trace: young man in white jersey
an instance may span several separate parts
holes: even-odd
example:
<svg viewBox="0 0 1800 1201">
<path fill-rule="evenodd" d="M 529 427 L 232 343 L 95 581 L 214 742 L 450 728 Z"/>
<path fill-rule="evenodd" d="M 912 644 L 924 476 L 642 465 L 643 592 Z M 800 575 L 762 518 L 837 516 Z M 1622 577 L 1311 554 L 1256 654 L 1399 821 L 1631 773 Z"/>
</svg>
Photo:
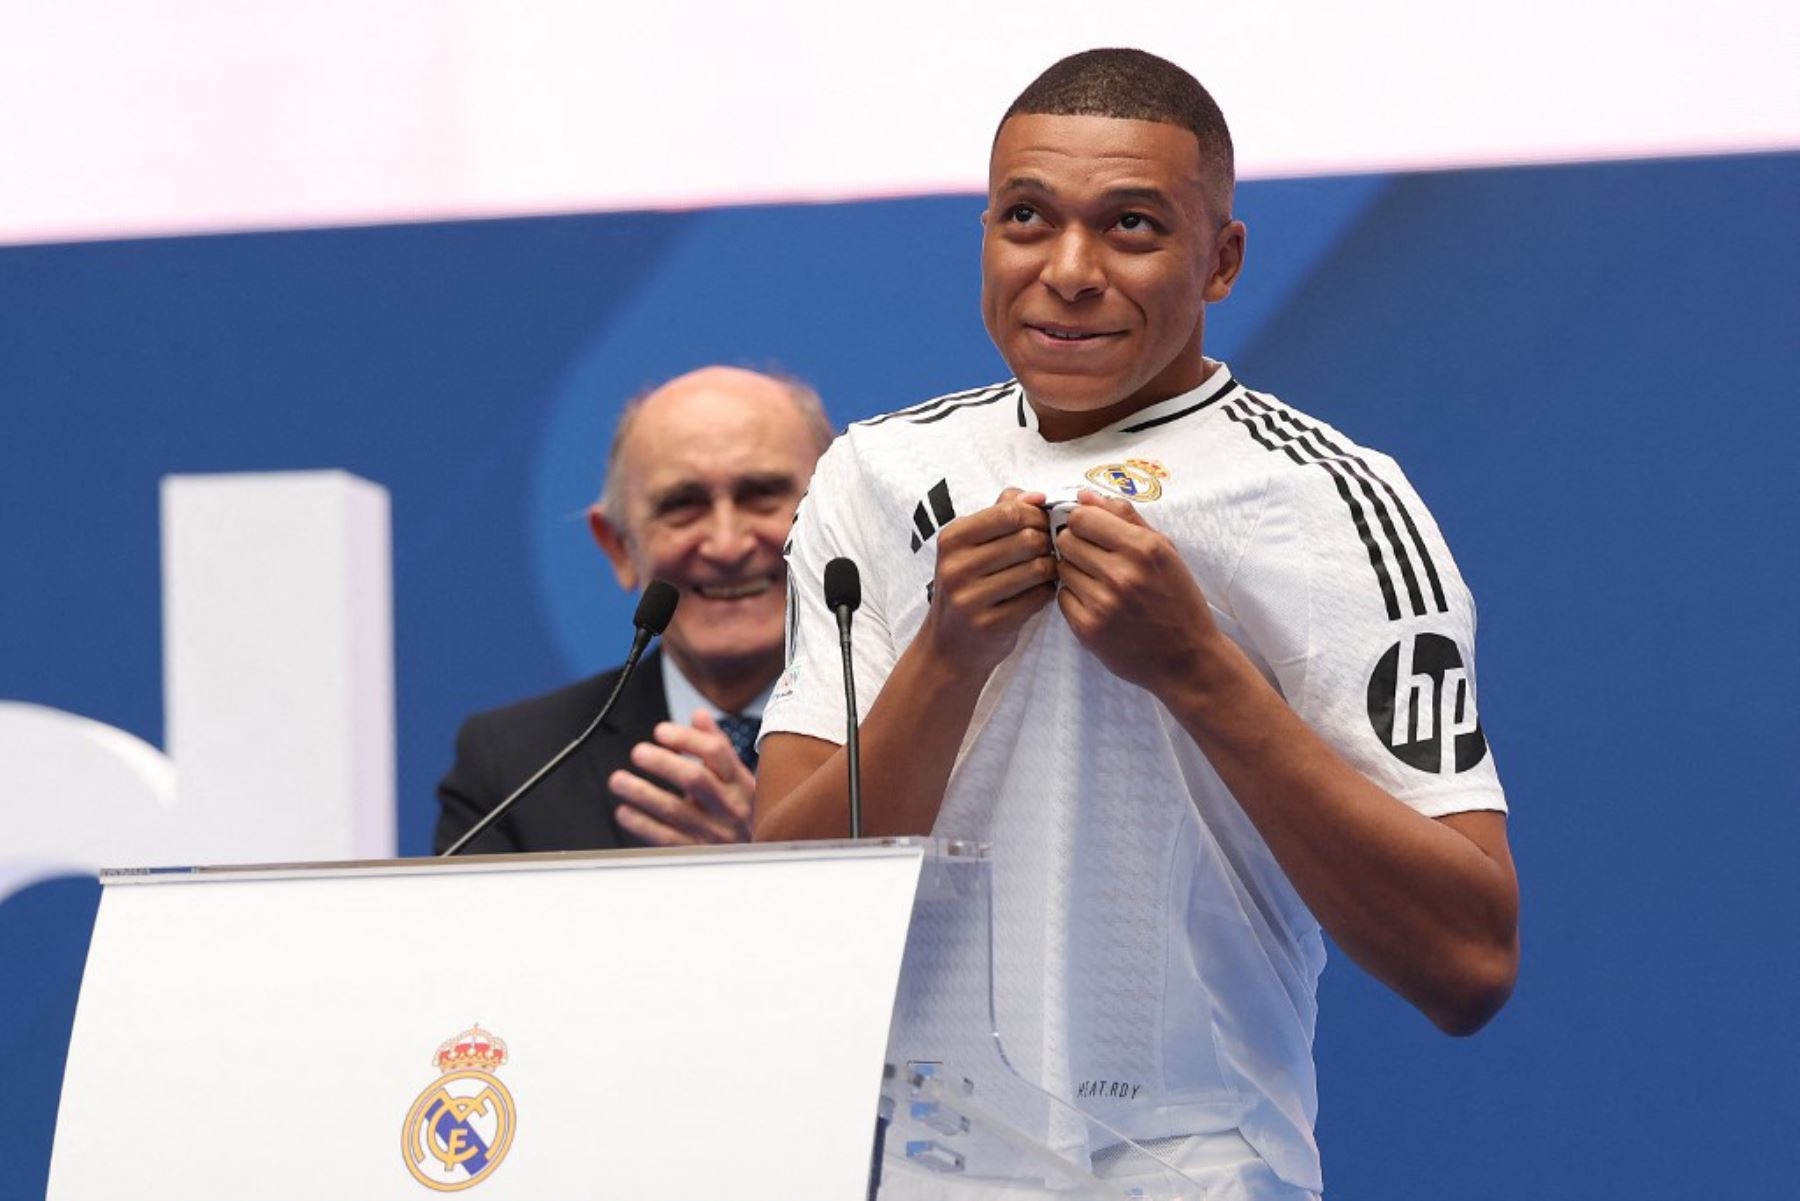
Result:
<svg viewBox="0 0 1800 1201">
<path fill-rule="evenodd" d="M 983 245 L 983 319 L 1016 378 L 857 424 L 822 459 L 790 541 L 790 664 L 764 717 L 755 837 L 769 841 L 846 835 L 840 667 L 833 621 L 817 594 L 823 563 L 844 554 L 862 567 L 856 649 L 867 833 L 981 838 L 994 844 L 997 987 L 1002 1027 L 1031 1032 L 1028 1068 L 1052 1091 L 1137 1139 L 1152 1139 L 1222 1196 L 1289 1199 L 1320 1192 L 1311 1043 L 1322 928 L 1352 957 L 1452 1034 L 1473 1033 L 1505 1003 L 1517 970 L 1517 884 L 1506 841 L 1505 799 L 1475 713 L 1473 603 L 1430 516 L 1391 461 L 1239 382 L 1202 352 L 1206 305 L 1226 299 L 1244 261 L 1245 226 L 1232 218 L 1232 149 L 1223 118 L 1203 88 L 1182 69 L 1143 52 L 1102 50 L 1065 58 L 1026 89 L 1002 120 L 992 152 Z M 1044 503 L 1084 488 L 1053 543 Z"/>
</svg>

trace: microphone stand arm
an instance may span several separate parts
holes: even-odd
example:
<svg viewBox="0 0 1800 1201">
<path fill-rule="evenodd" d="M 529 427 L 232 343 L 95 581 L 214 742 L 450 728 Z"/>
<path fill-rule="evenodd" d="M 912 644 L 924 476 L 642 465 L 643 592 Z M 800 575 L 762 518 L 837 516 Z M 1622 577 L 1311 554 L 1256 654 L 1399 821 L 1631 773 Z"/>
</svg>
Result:
<svg viewBox="0 0 1800 1201">
<path fill-rule="evenodd" d="M 652 630 L 639 625 L 636 629 L 630 651 L 611 693 L 595 718 L 581 733 L 443 852 L 441 857 L 453 857 L 498 821 L 521 799 L 576 752 L 599 728 L 611 711 L 643 652 L 654 634 Z"/>
<path fill-rule="evenodd" d="M 846 743 L 849 795 L 850 838 L 856 839 L 862 838 L 862 807 L 859 750 L 859 727 L 855 697 L 850 628 L 851 622 L 851 609 L 846 604 L 835 609 L 839 633 L 840 648 L 843 660 L 847 716 L 847 734 Z"/>
</svg>

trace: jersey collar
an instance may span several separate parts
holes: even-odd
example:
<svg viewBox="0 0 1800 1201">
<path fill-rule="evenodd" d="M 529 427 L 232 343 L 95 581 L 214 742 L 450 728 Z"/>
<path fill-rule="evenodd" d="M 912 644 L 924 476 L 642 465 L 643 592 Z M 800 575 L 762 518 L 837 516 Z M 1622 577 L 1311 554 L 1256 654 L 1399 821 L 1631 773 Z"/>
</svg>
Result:
<svg viewBox="0 0 1800 1201">
<path fill-rule="evenodd" d="M 1208 408 L 1238 385 L 1227 363 L 1216 361 L 1210 375 L 1193 390 L 1152 404 L 1084 437 L 1089 438 L 1116 433 L 1133 434 L 1173 422 Z M 1036 433 L 1039 427 L 1037 414 L 1021 386 L 1018 391 L 1017 418 L 1021 428 Z"/>
</svg>

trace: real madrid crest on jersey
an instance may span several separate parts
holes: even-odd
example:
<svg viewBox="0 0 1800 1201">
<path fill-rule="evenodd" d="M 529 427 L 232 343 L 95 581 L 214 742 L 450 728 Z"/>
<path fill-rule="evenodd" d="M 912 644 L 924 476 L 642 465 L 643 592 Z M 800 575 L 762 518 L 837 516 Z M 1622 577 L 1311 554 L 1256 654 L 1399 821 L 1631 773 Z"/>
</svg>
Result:
<svg viewBox="0 0 1800 1201">
<path fill-rule="evenodd" d="M 1106 464 L 1092 468 L 1086 474 L 1086 479 L 1102 489 L 1135 502 L 1153 502 L 1162 495 L 1162 481 L 1171 474 L 1159 463 L 1153 460 L 1132 458 L 1120 463 Z"/>
<path fill-rule="evenodd" d="M 514 1136 L 516 1116 L 513 1098 L 493 1073 L 508 1061 L 506 1042 L 476 1025 L 440 1045 L 433 1060 L 441 1075 L 419 1094 L 408 1113 L 401 1133 L 406 1167 L 419 1182 L 436 1191 L 456 1191 L 468 1188 L 489 1177 L 504 1159 Z"/>
</svg>

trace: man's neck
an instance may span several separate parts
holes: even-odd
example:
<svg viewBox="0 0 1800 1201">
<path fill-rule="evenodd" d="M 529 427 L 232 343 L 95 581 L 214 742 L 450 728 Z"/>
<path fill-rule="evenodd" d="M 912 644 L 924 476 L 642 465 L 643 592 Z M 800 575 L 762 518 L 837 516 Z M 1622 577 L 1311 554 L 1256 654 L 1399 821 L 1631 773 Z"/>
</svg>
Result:
<svg viewBox="0 0 1800 1201">
<path fill-rule="evenodd" d="M 685 656 L 665 648 L 665 653 L 670 663 L 702 698 L 723 713 L 740 713 L 771 688 L 782 667 L 779 656 L 771 663 L 753 663 L 741 671 L 696 671 L 694 663 Z M 676 715 L 684 719 L 687 715 Z"/>
<path fill-rule="evenodd" d="M 1219 368 L 1220 363 L 1201 356 L 1199 378 L 1181 382 L 1166 389 L 1127 399 L 1105 409 L 1082 412 L 1066 412 L 1045 408 L 1027 394 L 1027 399 L 1034 411 L 1038 432 L 1048 442 L 1065 442 L 1092 435 L 1126 420 L 1144 410 L 1176 396 L 1187 394 L 1203 386 Z"/>
</svg>

